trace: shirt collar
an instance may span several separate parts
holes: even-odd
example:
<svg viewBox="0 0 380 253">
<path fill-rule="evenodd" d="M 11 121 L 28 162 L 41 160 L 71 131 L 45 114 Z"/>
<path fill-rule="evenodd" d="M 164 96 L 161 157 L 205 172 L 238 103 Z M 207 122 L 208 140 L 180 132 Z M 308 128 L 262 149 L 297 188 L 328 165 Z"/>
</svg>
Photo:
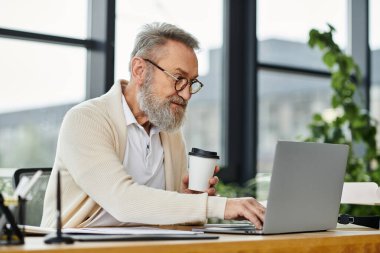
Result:
<svg viewBox="0 0 380 253">
<path fill-rule="evenodd" d="M 143 127 L 139 124 L 138 123 L 136 119 L 126 101 L 125 97 L 122 94 L 122 103 L 124 114 L 126 121 L 126 125 L 128 126 L 134 124 L 135 124 L 141 128 L 143 129 Z M 152 135 L 160 132 L 160 131 L 156 126 L 152 126 L 150 131 L 150 135 Z"/>
<path fill-rule="evenodd" d="M 124 114 L 126 121 L 126 125 L 128 126 L 135 123 L 138 124 L 136 119 L 130 109 L 128 105 L 124 96 L 122 94 L 122 103 Z"/>
</svg>

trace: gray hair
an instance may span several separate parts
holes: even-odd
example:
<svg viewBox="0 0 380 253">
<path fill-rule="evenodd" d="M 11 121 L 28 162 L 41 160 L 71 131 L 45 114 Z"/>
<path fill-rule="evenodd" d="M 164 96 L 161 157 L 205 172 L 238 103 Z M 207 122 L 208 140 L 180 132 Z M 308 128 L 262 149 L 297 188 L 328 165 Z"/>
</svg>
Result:
<svg viewBox="0 0 380 253">
<path fill-rule="evenodd" d="M 194 36 L 180 28 L 177 27 L 171 24 L 154 22 L 154 23 L 144 25 L 141 30 L 136 37 L 135 42 L 134 48 L 131 54 L 131 59 L 136 56 L 149 58 L 153 57 L 152 53 L 157 47 L 165 45 L 168 40 L 172 40 L 180 42 L 192 49 L 199 49 L 199 42 Z"/>
</svg>

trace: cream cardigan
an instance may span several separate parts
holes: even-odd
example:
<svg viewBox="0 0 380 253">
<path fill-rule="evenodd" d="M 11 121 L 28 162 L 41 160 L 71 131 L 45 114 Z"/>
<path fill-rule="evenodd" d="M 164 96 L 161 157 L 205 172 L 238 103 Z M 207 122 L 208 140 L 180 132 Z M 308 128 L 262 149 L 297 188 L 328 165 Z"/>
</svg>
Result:
<svg viewBox="0 0 380 253">
<path fill-rule="evenodd" d="M 126 174 L 122 164 L 124 157 L 127 133 L 121 100 L 121 82 L 127 82 L 122 80 L 113 85 L 109 92 L 100 97 L 86 101 L 70 109 L 63 120 L 59 136 L 55 161 L 52 173 L 47 187 L 44 205 L 41 227 L 56 227 L 56 176 L 57 170 L 61 170 L 62 206 L 62 221 L 63 227 L 85 227 L 100 211 L 102 207 L 120 222 L 131 222 L 152 224 L 204 223 L 208 217 L 224 218 L 224 211 L 226 203 L 226 198 L 218 197 L 210 197 L 205 194 L 180 194 L 182 177 L 187 173 L 187 158 L 185 146 L 181 132 L 169 133 L 162 132 L 160 135 L 164 151 L 164 158 L 166 190 L 159 190 L 135 183 L 130 175 Z"/>
</svg>

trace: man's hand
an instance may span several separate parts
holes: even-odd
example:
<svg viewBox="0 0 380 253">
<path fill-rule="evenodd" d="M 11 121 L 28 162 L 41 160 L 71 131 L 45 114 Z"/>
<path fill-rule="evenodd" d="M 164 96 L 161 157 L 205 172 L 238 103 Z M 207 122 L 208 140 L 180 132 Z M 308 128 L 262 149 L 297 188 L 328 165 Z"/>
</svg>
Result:
<svg viewBox="0 0 380 253">
<path fill-rule="evenodd" d="M 209 188 L 204 192 L 207 192 L 209 196 L 214 196 L 216 195 L 216 191 L 215 187 L 219 180 L 217 176 L 213 176 L 213 177 L 209 179 Z M 183 193 L 187 193 L 192 194 L 203 193 L 201 192 L 195 191 L 188 189 L 189 180 L 189 176 L 187 175 L 185 176 L 184 176 L 182 180 L 183 188 Z M 218 166 L 215 166 L 214 174 L 215 174 L 220 170 Z"/>
<path fill-rule="evenodd" d="M 259 203 L 256 199 L 252 198 L 228 198 L 226 204 L 224 218 L 228 220 L 248 220 L 254 224 L 256 228 L 261 229 L 264 221 L 265 213 L 265 207 Z"/>
</svg>

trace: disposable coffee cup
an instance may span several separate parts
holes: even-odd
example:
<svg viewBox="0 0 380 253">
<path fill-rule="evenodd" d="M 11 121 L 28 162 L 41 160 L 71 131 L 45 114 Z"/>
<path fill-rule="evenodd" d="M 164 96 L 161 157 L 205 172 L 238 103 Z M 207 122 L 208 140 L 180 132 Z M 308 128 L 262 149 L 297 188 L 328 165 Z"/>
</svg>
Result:
<svg viewBox="0 0 380 253">
<path fill-rule="evenodd" d="M 189 152 L 188 172 L 189 174 L 189 189 L 191 190 L 205 192 L 209 187 L 209 181 L 213 176 L 215 168 L 217 161 L 219 157 L 216 152 L 207 151 L 200 149 L 196 148 L 192 148 L 191 152 Z"/>
</svg>

